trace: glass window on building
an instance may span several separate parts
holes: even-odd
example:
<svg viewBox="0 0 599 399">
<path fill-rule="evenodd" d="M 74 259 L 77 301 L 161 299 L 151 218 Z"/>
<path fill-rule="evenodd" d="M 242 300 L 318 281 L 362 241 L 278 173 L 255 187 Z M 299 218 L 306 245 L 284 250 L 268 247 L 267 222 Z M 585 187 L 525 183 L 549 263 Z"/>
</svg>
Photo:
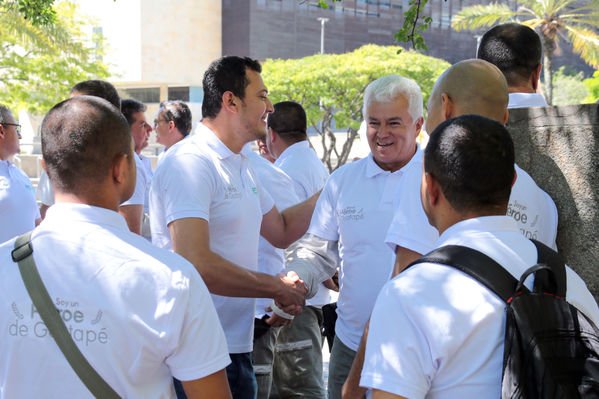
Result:
<svg viewBox="0 0 599 399">
<path fill-rule="evenodd" d="M 178 100 L 182 101 L 189 102 L 190 96 L 190 91 L 189 87 L 169 87 L 168 90 L 168 100 Z"/>
<path fill-rule="evenodd" d="M 121 90 L 122 93 L 121 98 L 131 98 L 139 101 L 145 103 L 160 103 L 160 87 L 152 87 L 150 88 L 130 88 Z"/>
</svg>

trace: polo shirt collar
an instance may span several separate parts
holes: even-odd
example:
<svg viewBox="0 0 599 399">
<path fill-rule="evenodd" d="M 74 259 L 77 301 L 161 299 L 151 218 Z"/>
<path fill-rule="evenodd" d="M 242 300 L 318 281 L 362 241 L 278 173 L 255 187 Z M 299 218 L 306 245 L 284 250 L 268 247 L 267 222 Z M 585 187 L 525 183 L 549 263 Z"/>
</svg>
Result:
<svg viewBox="0 0 599 399">
<path fill-rule="evenodd" d="M 275 165 L 278 166 L 282 161 L 290 156 L 294 153 L 296 153 L 302 150 L 309 148 L 309 143 L 307 140 L 303 140 L 293 144 L 285 149 L 280 155 L 276 161 Z"/>
<path fill-rule="evenodd" d="M 197 132 L 195 136 L 200 142 L 206 144 L 210 149 L 216 153 L 219 159 L 225 159 L 234 156 L 239 156 L 239 155 L 230 150 L 216 135 L 209 127 L 200 122 L 198 126 Z"/>
<path fill-rule="evenodd" d="M 10 161 L 6 160 L 0 160 L 0 167 L 1 167 L 7 170 L 12 166 L 12 163 Z"/>
<path fill-rule="evenodd" d="M 18 168 L 15 164 L 10 161 L 6 160 L 0 160 L 0 170 L 5 170 L 11 178 L 15 178 L 18 174 Z"/>
<path fill-rule="evenodd" d="M 63 224 L 72 221 L 84 222 L 117 229 L 123 231 L 129 231 L 127 224 L 123 216 L 116 212 L 108 209 L 84 204 L 66 203 L 57 203 L 48 209 L 46 216 L 42 224 L 47 225 L 45 224 L 59 223 Z"/>
<path fill-rule="evenodd" d="M 511 217 L 503 215 L 498 215 L 496 216 L 487 216 L 467 219 L 459 222 L 446 229 L 440 237 L 437 243 L 437 247 L 443 245 L 454 238 L 464 235 L 470 235 L 478 233 L 511 232 L 518 232 L 518 226 L 516 221 Z"/>
<path fill-rule="evenodd" d="M 545 99 L 541 94 L 537 93 L 509 93 L 509 98 L 508 109 L 515 108 L 522 108 L 531 107 L 546 106 L 548 105 Z"/>
<path fill-rule="evenodd" d="M 382 169 L 374 160 L 372 153 L 369 153 L 367 157 L 368 159 L 366 162 L 366 170 L 365 174 L 367 178 L 371 178 L 380 174 L 385 173 L 391 173 Z M 392 173 L 403 174 L 404 171 L 411 167 L 415 164 L 421 161 L 423 154 L 423 149 L 422 151 L 417 143 L 416 148 L 416 153 L 412 157 L 408 163 L 398 170 Z"/>
</svg>

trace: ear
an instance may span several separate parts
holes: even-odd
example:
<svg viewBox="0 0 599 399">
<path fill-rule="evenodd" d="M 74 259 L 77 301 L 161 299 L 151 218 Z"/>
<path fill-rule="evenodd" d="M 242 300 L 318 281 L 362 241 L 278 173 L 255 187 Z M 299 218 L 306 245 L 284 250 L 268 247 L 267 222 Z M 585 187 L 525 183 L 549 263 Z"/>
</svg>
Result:
<svg viewBox="0 0 599 399">
<path fill-rule="evenodd" d="M 426 181 L 426 185 L 427 197 L 430 207 L 434 207 L 438 205 L 442 194 L 442 191 L 440 186 L 436 179 L 431 175 L 426 172 L 424 177 Z"/>
<path fill-rule="evenodd" d="M 514 178 L 512 184 L 512 189 L 517 179 L 517 172 L 514 168 Z"/>
<path fill-rule="evenodd" d="M 275 143 L 279 138 L 275 131 L 270 127 L 268 129 L 270 137 L 270 139 L 271 143 Z"/>
<path fill-rule="evenodd" d="M 509 117 L 509 111 L 510 110 L 506 109 L 505 114 L 503 120 L 503 124 L 504 126 L 507 122 Z"/>
<path fill-rule="evenodd" d="M 538 86 L 542 69 L 542 64 L 539 64 L 532 73 L 531 76 L 531 83 L 532 87 L 535 92 L 538 90 Z"/>
<path fill-rule="evenodd" d="M 41 166 L 43 170 L 47 173 L 47 171 L 45 161 L 43 157 L 41 159 Z"/>
<path fill-rule="evenodd" d="M 451 119 L 454 113 L 455 105 L 452 99 L 446 93 L 442 93 L 441 97 L 441 101 L 442 113 L 444 120 Z"/>
<path fill-rule="evenodd" d="M 129 163 L 129 156 L 133 156 L 125 154 L 120 154 L 114 160 L 111 172 L 113 181 L 118 184 L 124 184 L 128 175 Z"/>
<path fill-rule="evenodd" d="M 416 130 L 419 134 L 424 122 L 424 121 L 423 117 L 421 117 L 416 121 L 415 126 L 416 124 Z"/>
<path fill-rule="evenodd" d="M 222 98 L 222 108 L 228 111 L 233 113 L 237 113 L 240 105 L 240 99 L 236 96 L 230 91 L 227 91 L 223 93 Z"/>
</svg>

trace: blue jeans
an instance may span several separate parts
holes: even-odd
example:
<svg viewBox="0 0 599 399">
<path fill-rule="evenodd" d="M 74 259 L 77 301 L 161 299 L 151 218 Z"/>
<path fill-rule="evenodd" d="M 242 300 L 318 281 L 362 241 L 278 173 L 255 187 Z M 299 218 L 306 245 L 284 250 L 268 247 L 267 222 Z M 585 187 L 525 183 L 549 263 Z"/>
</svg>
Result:
<svg viewBox="0 0 599 399">
<path fill-rule="evenodd" d="M 226 372 L 233 399 L 256 399 L 257 393 L 257 382 L 254 374 L 251 353 L 242 353 L 240 354 L 230 354 L 231 362 L 226 368 Z"/>
<path fill-rule="evenodd" d="M 229 354 L 231 362 L 226 368 L 226 372 L 233 399 L 256 399 L 257 391 L 257 383 L 254 375 L 252 362 L 251 353 L 244 353 L 240 354 Z M 174 379 L 175 391 L 178 399 L 187 399 L 180 381 Z"/>
<path fill-rule="evenodd" d="M 337 336 L 335 336 L 330 357 L 328 387 L 328 399 L 341 399 L 342 388 L 350 372 L 356 353 L 341 342 Z"/>
</svg>

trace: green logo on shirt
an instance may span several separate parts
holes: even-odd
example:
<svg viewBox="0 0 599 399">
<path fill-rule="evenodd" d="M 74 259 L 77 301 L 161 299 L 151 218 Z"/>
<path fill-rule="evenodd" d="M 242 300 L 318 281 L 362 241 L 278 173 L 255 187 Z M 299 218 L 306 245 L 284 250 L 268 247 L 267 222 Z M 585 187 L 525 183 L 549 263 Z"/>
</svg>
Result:
<svg viewBox="0 0 599 399">
<path fill-rule="evenodd" d="M 257 188 L 255 187 L 250 188 L 252 189 L 253 193 L 257 195 L 258 193 Z"/>
</svg>

